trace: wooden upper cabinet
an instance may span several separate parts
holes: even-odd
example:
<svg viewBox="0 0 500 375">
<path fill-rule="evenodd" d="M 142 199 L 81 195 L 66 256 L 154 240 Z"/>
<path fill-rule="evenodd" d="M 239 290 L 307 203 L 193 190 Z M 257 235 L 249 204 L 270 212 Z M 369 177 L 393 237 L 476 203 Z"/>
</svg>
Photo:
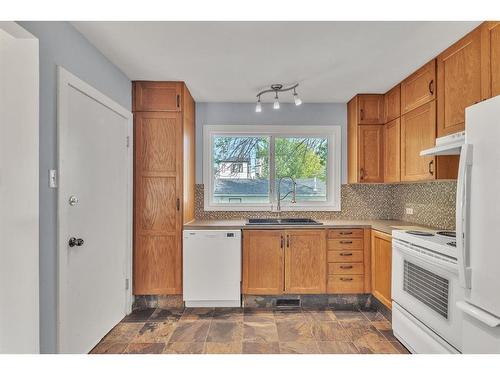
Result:
<svg viewBox="0 0 500 375">
<path fill-rule="evenodd" d="M 383 141 L 384 125 L 362 125 L 358 127 L 358 150 L 359 182 L 383 182 L 384 178 L 383 157 Z"/>
<path fill-rule="evenodd" d="M 384 134 L 384 182 L 400 182 L 400 118 L 396 118 L 385 125 Z"/>
<path fill-rule="evenodd" d="M 488 21 L 483 23 L 481 27 L 483 52 L 482 59 L 482 76 L 483 82 L 482 84 L 485 89 L 483 91 L 483 99 L 500 95 L 500 21 Z"/>
<path fill-rule="evenodd" d="M 481 47 L 481 27 L 474 30 L 442 53 L 437 58 L 437 99 L 438 103 L 437 114 L 437 136 L 440 137 L 464 130 L 465 114 L 465 108 L 482 100 L 482 98 L 488 97 L 487 88 L 482 82 L 481 61 L 482 52 Z"/>
<path fill-rule="evenodd" d="M 372 264 L 371 277 L 372 275 L 372 292 L 375 297 L 387 307 L 391 310 L 392 304 L 391 291 L 392 269 L 392 238 L 390 235 L 380 232 L 372 230 L 371 258 Z"/>
<path fill-rule="evenodd" d="M 362 94 L 357 96 L 358 100 L 358 124 L 384 124 L 384 96 L 379 94 Z"/>
<path fill-rule="evenodd" d="M 285 237 L 284 232 L 275 230 L 248 230 L 243 232 L 243 273 L 242 292 L 246 294 L 265 295 L 282 294 L 284 290 L 284 245 Z"/>
<path fill-rule="evenodd" d="M 355 183 L 359 182 L 358 155 L 358 134 L 357 111 L 357 97 L 355 97 L 349 101 L 347 105 L 348 129 L 348 135 L 347 133 L 348 141 L 348 183 Z"/>
<path fill-rule="evenodd" d="M 310 294 L 326 292 L 326 230 L 296 230 L 294 231 L 286 231 L 285 266 L 285 291 L 288 293 L 306 293 Z"/>
<path fill-rule="evenodd" d="M 432 60 L 412 74 L 401 83 L 401 114 L 406 113 L 426 103 L 435 99 L 436 95 L 436 61 Z"/>
<path fill-rule="evenodd" d="M 420 151 L 433 147 L 435 143 L 436 125 L 436 102 L 432 101 L 417 108 L 401 117 L 401 181 L 415 181 L 435 179 L 435 160 L 434 156 L 420 157 Z"/>
<path fill-rule="evenodd" d="M 161 82 L 139 81 L 133 81 L 133 111 L 181 111 L 182 105 L 182 94 L 183 82 Z"/>
<path fill-rule="evenodd" d="M 400 86 L 399 84 L 389 91 L 384 95 L 384 116 L 385 122 L 389 122 L 399 117 L 401 112 L 401 95 Z"/>
</svg>

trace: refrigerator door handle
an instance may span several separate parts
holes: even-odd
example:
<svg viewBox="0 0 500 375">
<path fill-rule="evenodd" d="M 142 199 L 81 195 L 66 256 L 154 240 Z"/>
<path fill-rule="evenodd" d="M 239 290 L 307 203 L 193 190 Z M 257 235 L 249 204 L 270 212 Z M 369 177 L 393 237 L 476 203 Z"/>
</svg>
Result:
<svg viewBox="0 0 500 375">
<path fill-rule="evenodd" d="M 457 255 L 459 267 L 459 277 L 460 285 L 467 289 L 471 289 L 471 269 L 469 263 L 469 245 L 468 236 L 469 228 L 468 228 L 470 176 L 470 170 L 472 166 L 472 154 L 473 146 L 470 144 L 464 144 L 461 149 L 457 185 L 456 210 Z"/>
<path fill-rule="evenodd" d="M 483 310 L 476 307 L 464 301 L 458 301 L 456 305 L 461 311 L 483 323 L 492 328 L 499 327 L 500 325 L 500 319 Z"/>
</svg>

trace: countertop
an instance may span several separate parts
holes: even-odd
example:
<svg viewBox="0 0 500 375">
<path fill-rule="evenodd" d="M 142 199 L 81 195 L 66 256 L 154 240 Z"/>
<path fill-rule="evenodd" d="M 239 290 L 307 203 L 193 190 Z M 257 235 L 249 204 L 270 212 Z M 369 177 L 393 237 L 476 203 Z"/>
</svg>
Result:
<svg viewBox="0 0 500 375">
<path fill-rule="evenodd" d="M 247 219 L 219 220 L 213 220 L 194 220 L 184 225 L 184 229 L 190 229 L 194 230 L 199 229 L 302 229 L 333 228 L 370 228 L 384 233 L 391 234 L 393 230 L 402 229 L 408 230 L 429 229 L 437 229 L 426 226 L 397 220 L 318 220 L 323 225 L 246 225 Z"/>
</svg>

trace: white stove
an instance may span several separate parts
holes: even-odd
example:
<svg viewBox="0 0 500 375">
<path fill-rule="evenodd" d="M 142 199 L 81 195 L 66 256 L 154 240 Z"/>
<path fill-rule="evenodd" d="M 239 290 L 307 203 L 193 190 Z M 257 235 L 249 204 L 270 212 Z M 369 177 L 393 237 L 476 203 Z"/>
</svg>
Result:
<svg viewBox="0 0 500 375">
<path fill-rule="evenodd" d="M 415 230 L 397 230 L 392 232 L 393 238 L 422 248 L 426 250 L 432 251 L 451 258 L 455 260 L 457 259 L 456 239 L 456 233 L 452 231 Z"/>
<path fill-rule="evenodd" d="M 462 321 L 461 313 L 456 307 L 456 302 L 463 298 L 463 291 L 459 285 L 459 280 L 455 232 L 424 230 L 420 231 L 404 230 L 392 231 L 393 241 L 392 266 L 392 297 L 393 301 L 392 322 L 394 334 L 411 352 L 424 354 L 437 353 L 456 353 L 461 351 L 462 347 L 461 327 Z"/>
</svg>

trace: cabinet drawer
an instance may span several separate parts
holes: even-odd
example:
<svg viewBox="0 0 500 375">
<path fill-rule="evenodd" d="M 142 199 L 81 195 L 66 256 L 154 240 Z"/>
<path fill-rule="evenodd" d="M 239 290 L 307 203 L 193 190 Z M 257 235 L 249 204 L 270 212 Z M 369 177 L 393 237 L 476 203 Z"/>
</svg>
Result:
<svg viewBox="0 0 500 375">
<path fill-rule="evenodd" d="M 344 238 L 346 239 L 329 239 L 328 242 L 328 250 L 362 250 L 363 248 L 363 239 Z"/>
<path fill-rule="evenodd" d="M 363 233 L 364 233 L 363 229 L 351 229 L 347 228 L 345 229 L 332 229 L 328 231 L 328 238 L 336 239 L 347 238 L 363 238 Z"/>
<path fill-rule="evenodd" d="M 349 262 L 363 262 L 363 251 L 358 251 L 345 250 L 341 251 L 328 251 L 328 262 L 342 263 Z"/>
<path fill-rule="evenodd" d="M 330 293 L 364 293 L 364 275 L 347 275 L 343 276 L 337 275 L 328 275 L 327 292 Z"/>
<path fill-rule="evenodd" d="M 328 263 L 328 275 L 364 275 L 364 267 L 363 263 Z"/>
</svg>

